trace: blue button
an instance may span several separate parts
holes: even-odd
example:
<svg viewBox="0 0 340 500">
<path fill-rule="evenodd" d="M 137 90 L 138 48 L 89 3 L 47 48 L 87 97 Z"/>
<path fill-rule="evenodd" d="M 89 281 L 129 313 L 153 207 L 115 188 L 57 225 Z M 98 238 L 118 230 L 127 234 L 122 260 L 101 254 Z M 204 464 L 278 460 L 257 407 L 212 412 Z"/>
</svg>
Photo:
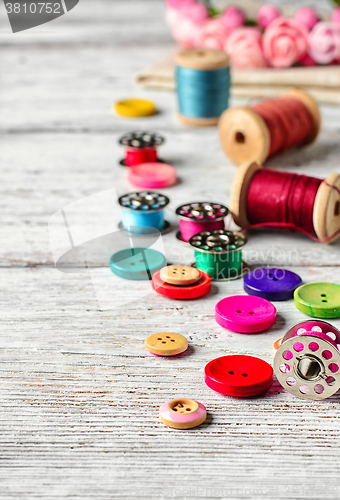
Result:
<svg viewBox="0 0 340 500">
<path fill-rule="evenodd" d="M 259 268 L 245 275 L 244 280 L 244 289 L 249 295 L 253 295 L 261 297 L 271 301 L 279 301 L 292 299 L 294 294 L 294 290 L 302 284 L 301 278 L 294 272 L 278 268 Z"/>
<path fill-rule="evenodd" d="M 110 259 L 110 268 L 113 273 L 125 279 L 134 280 L 146 280 L 150 279 L 154 273 L 167 265 L 165 257 L 159 252 L 155 250 L 146 248 L 132 248 L 128 249 L 122 250 L 112 255 Z"/>
</svg>

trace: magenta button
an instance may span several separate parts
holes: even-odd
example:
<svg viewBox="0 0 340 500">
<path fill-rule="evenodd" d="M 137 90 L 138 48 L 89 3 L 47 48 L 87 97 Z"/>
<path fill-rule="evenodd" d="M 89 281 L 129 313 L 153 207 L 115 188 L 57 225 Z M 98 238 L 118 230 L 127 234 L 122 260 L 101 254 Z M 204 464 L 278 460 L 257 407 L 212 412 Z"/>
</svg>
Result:
<svg viewBox="0 0 340 500">
<path fill-rule="evenodd" d="M 266 330 L 272 326 L 276 320 L 276 308 L 268 300 L 255 296 L 238 295 L 225 298 L 218 302 L 215 307 L 215 318 L 218 324 L 229 330 L 241 333 L 254 333 Z"/>
<path fill-rule="evenodd" d="M 175 184 L 177 180 L 176 171 L 171 165 L 160 163 L 144 163 L 130 168 L 128 175 L 128 179 L 133 185 L 148 189 L 153 189 L 169 187 Z"/>
</svg>

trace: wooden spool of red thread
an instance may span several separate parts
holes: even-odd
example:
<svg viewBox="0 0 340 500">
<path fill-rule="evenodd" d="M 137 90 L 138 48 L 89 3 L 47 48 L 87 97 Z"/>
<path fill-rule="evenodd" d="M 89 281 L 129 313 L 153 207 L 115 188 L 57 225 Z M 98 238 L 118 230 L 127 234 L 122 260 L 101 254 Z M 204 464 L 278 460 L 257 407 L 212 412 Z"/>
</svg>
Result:
<svg viewBox="0 0 340 500">
<path fill-rule="evenodd" d="M 284 220 L 286 214 L 285 205 L 288 201 L 282 196 L 273 196 L 273 191 L 264 179 L 264 184 L 261 190 L 263 199 L 258 202 L 262 208 L 262 212 L 268 214 L 267 220 L 253 220 L 250 206 L 255 206 L 256 202 L 249 203 L 249 196 L 253 182 L 259 183 L 260 177 L 254 178 L 259 171 L 266 175 L 282 176 L 283 181 L 294 174 L 266 169 L 262 170 L 262 166 L 254 162 L 249 162 L 242 165 L 237 172 L 232 187 L 230 205 L 230 210 L 236 223 L 243 228 L 262 227 L 266 226 L 298 231 L 308 235 L 314 240 L 327 243 L 335 242 L 340 237 L 340 173 L 332 173 L 324 181 L 311 178 L 296 175 L 296 179 L 307 183 L 309 179 L 313 185 L 314 199 L 311 199 L 310 222 L 302 228 Z M 309 196 L 307 188 L 299 194 L 298 200 L 301 207 L 301 200 Z M 274 221 L 271 215 L 281 211 L 283 220 Z M 308 230 L 310 225 L 313 230 Z"/>
<path fill-rule="evenodd" d="M 321 119 L 317 103 L 309 94 L 299 89 L 295 89 L 284 94 L 278 99 L 269 100 L 252 107 L 237 107 L 226 110 L 222 115 L 219 121 L 219 134 L 222 147 L 227 156 L 237 165 L 251 161 L 262 163 L 271 156 L 279 154 L 292 147 L 308 145 L 316 139 L 320 131 Z M 265 120 L 263 116 L 267 115 L 270 113 L 270 119 Z M 301 127 L 300 125 L 299 112 L 301 116 Z M 290 131 L 292 137 L 288 137 Z M 276 113 L 275 106 L 278 108 Z"/>
</svg>

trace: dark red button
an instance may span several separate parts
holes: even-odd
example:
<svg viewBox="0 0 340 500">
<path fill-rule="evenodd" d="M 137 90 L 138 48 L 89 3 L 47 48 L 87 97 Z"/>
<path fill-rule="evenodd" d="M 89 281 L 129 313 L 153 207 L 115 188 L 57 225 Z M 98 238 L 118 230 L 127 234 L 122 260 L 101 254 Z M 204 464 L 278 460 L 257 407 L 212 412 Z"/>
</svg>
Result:
<svg viewBox="0 0 340 500">
<path fill-rule="evenodd" d="M 170 298 L 177 299 L 194 299 L 206 295 L 210 291 L 211 287 L 211 280 L 210 276 L 206 273 L 200 271 L 201 277 L 197 282 L 192 285 L 184 286 L 178 286 L 169 284 L 163 281 L 160 277 L 160 271 L 156 271 L 152 276 L 152 285 L 155 291 L 161 294 Z"/>
<path fill-rule="evenodd" d="M 273 384 L 273 368 L 266 362 L 261 359 L 252 356 L 242 355 L 230 355 L 217 358 L 208 363 L 205 368 L 205 381 L 208 386 L 215 391 L 226 395 L 238 397 L 246 397 L 258 395 L 266 391 Z"/>
</svg>

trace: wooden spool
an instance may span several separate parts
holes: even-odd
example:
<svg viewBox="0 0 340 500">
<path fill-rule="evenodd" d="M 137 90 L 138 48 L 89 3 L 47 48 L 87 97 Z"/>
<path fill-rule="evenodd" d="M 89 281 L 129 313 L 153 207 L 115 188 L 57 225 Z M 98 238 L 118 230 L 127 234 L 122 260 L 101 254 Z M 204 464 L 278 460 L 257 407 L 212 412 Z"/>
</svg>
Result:
<svg viewBox="0 0 340 500">
<path fill-rule="evenodd" d="M 261 164 L 267 159 L 270 149 L 270 133 L 263 118 L 252 109 L 248 107 L 235 107 L 225 111 L 220 118 L 219 123 L 219 132 L 220 140 L 223 150 L 233 163 L 240 165 L 245 162 L 255 161 Z M 319 133 L 321 124 L 321 118 L 317 103 L 309 94 L 300 89 L 294 89 L 284 94 L 279 98 L 294 97 L 302 102 L 308 109 L 313 120 L 313 129 L 310 136 L 303 145 L 311 144 L 317 137 Z"/>
<path fill-rule="evenodd" d="M 313 224 L 316 235 L 320 240 L 324 240 L 330 237 L 340 230 L 340 174 L 336 173 L 332 173 L 321 184 L 316 195 L 313 212 Z M 233 215 L 235 223 L 241 227 L 245 227 L 251 225 L 247 212 L 247 202 L 248 190 L 255 173 L 263 167 L 255 162 L 247 162 L 242 165 L 237 172 L 232 186 L 230 206 L 230 210 Z M 334 243 L 340 236 L 339 234 L 326 243 Z"/>
<path fill-rule="evenodd" d="M 177 55 L 175 60 L 176 66 L 204 71 L 208 71 L 220 69 L 229 66 L 229 56 L 224 52 L 219 50 L 205 49 L 187 49 L 182 51 Z M 192 126 L 213 126 L 218 125 L 219 117 L 205 118 L 190 118 L 178 113 L 178 119 L 182 124 Z"/>
</svg>

